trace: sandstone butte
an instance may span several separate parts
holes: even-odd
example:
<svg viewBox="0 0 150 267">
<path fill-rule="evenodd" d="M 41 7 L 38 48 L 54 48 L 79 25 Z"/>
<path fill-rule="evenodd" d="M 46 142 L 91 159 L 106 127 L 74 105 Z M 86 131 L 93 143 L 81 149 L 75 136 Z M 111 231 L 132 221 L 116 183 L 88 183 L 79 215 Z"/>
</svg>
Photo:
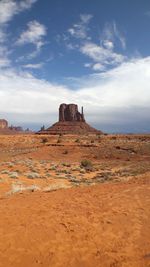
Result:
<svg viewBox="0 0 150 267">
<path fill-rule="evenodd" d="M 4 119 L 0 119 L 0 129 L 7 129 L 8 127 L 8 121 Z"/>
<path fill-rule="evenodd" d="M 37 133 L 40 134 L 85 134 L 87 133 L 102 134 L 102 132 L 92 127 L 86 122 L 83 110 L 83 108 L 82 106 L 81 113 L 78 111 L 78 106 L 75 104 L 66 104 L 64 103 L 60 105 L 59 110 L 59 121 L 55 123 L 50 127 L 45 130 L 46 129 L 42 129 Z"/>
<path fill-rule="evenodd" d="M 9 124 L 7 120 L 5 119 L 0 119 L 0 134 L 4 135 L 11 134 L 23 133 L 23 131 L 22 127 L 18 126 L 12 126 L 14 125 L 9 126 Z"/>
</svg>

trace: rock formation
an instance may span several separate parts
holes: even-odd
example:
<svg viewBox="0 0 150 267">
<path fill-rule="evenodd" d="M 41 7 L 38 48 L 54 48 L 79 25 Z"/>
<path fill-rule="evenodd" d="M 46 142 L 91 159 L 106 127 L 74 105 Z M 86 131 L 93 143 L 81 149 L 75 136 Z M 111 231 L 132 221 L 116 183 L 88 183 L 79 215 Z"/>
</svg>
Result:
<svg viewBox="0 0 150 267">
<path fill-rule="evenodd" d="M 78 111 L 78 106 L 75 104 L 66 104 L 64 103 L 60 105 L 59 110 L 59 121 L 54 124 L 50 127 L 45 130 L 46 129 L 42 129 L 37 133 L 40 134 L 79 134 L 94 133 L 101 134 L 102 132 L 97 130 L 94 128 L 93 128 L 88 124 L 86 122 L 84 117 L 83 108 L 82 106 L 81 113 Z"/>
<path fill-rule="evenodd" d="M 80 112 L 82 112 L 81 114 L 78 110 L 78 106 L 75 104 L 61 104 L 59 108 L 59 121 L 74 121 L 85 122 L 83 111 L 83 107 L 82 106 L 82 111 Z"/>
<path fill-rule="evenodd" d="M 18 126 L 9 126 L 8 121 L 4 119 L 0 119 L 0 134 L 5 134 L 3 135 L 12 134 L 23 133 L 23 131 L 22 127 Z"/>
<path fill-rule="evenodd" d="M 0 129 L 7 129 L 8 127 L 8 121 L 4 119 L 0 119 Z"/>
<path fill-rule="evenodd" d="M 8 128 L 13 131 L 22 132 L 23 130 L 24 129 L 20 126 L 14 126 L 12 125 Z"/>
</svg>

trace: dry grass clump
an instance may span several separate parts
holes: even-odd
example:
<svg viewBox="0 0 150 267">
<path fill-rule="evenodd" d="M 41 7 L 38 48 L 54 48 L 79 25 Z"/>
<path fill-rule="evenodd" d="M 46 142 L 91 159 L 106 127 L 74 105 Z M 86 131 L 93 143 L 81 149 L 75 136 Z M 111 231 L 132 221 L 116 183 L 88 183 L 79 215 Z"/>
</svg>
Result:
<svg viewBox="0 0 150 267">
<path fill-rule="evenodd" d="M 54 171 L 58 168 L 55 166 L 51 166 L 49 169 L 49 170 Z"/>
<path fill-rule="evenodd" d="M 71 164 L 63 162 L 62 165 L 62 166 L 67 167 L 71 167 Z"/>
<path fill-rule="evenodd" d="M 11 172 L 8 170 L 3 170 L 2 169 L 1 174 L 9 174 Z"/>
<path fill-rule="evenodd" d="M 18 172 L 9 172 L 9 177 L 14 179 L 18 179 L 19 177 Z"/>
<path fill-rule="evenodd" d="M 25 186 L 21 184 L 12 184 L 11 190 L 10 191 L 6 193 L 6 195 L 10 195 L 18 193 L 21 193 L 25 191 L 34 192 L 40 190 L 40 188 L 38 186 L 34 185 L 29 186 Z"/>
<path fill-rule="evenodd" d="M 91 161 L 86 159 L 85 159 L 81 161 L 80 167 L 83 168 L 88 171 L 92 171 L 93 169 L 93 165 Z"/>
<path fill-rule="evenodd" d="M 28 173 L 26 174 L 27 178 L 32 179 L 40 178 L 40 177 L 39 173 L 33 172 Z"/>
<path fill-rule="evenodd" d="M 80 143 L 80 139 L 77 138 L 75 141 L 76 143 Z"/>
<path fill-rule="evenodd" d="M 55 191 L 61 189 L 65 189 L 70 188 L 70 185 L 62 184 L 54 184 L 50 185 L 44 188 L 43 190 L 44 192 L 48 192 Z"/>
</svg>

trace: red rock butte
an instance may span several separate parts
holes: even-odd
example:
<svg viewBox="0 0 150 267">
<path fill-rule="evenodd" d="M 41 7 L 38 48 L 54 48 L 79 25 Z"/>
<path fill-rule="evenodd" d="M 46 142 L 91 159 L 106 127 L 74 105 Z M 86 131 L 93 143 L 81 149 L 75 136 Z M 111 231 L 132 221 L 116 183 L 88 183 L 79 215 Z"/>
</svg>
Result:
<svg viewBox="0 0 150 267">
<path fill-rule="evenodd" d="M 0 129 L 7 129 L 8 128 L 8 124 L 7 120 L 3 119 L 0 119 Z"/>
<path fill-rule="evenodd" d="M 83 110 L 83 106 L 81 109 L 81 114 L 78 110 L 78 106 L 75 104 L 64 104 L 64 103 L 60 105 L 59 110 L 59 121 L 54 124 L 50 127 L 45 130 L 43 129 L 37 133 L 40 134 L 84 134 L 89 133 L 102 134 L 102 132 L 92 127 L 88 124 L 86 123 Z"/>
</svg>

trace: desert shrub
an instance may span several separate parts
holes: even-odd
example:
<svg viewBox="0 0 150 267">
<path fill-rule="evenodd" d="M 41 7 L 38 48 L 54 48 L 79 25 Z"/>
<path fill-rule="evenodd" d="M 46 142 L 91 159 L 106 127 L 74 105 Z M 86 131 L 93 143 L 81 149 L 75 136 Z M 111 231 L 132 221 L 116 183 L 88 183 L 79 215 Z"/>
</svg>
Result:
<svg viewBox="0 0 150 267">
<path fill-rule="evenodd" d="M 77 138 L 75 141 L 77 143 L 81 142 L 79 141 L 81 140 Z"/>
<path fill-rule="evenodd" d="M 48 142 L 48 139 L 46 137 L 42 137 L 41 142 L 44 144 Z"/>
<path fill-rule="evenodd" d="M 56 166 L 52 166 L 47 170 L 55 171 L 57 169 Z"/>
<path fill-rule="evenodd" d="M 93 169 L 93 165 L 91 161 L 86 159 L 84 159 L 83 161 L 82 159 L 80 166 L 85 169 L 88 170 L 92 170 Z"/>
<path fill-rule="evenodd" d="M 14 179 L 18 179 L 19 175 L 18 176 L 18 172 L 11 172 L 13 173 L 9 173 L 9 177 Z"/>
<path fill-rule="evenodd" d="M 91 143 L 94 143 L 94 140 L 91 140 Z"/>
<path fill-rule="evenodd" d="M 67 163 L 62 163 L 62 166 L 69 167 L 71 167 L 71 164 Z"/>
<path fill-rule="evenodd" d="M 9 174 L 11 172 L 8 170 L 3 170 L 2 169 L 1 174 Z"/>
<path fill-rule="evenodd" d="M 80 172 L 81 174 L 85 174 L 86 173 L 85 169 L 81 169 Z"/>
<path fill-rule="evenodd" d="M 9 162 L 8 167 L 13 167 L 14 165 L 14 163 L 10 163 Z"/>
<path fill-rule="evenodd" d="M 24 191 L 28 191 L 33 192 L 41 189 L 37 186 L 36 185 L 26 186 L 16 184 L 12 184 L 11 190 L 6 194 L 9 195 L 17 193 L 22 193 Z"/>
<path fill-rule="evenodd" d="M 48 192 L 55 191 L 61 189 L 69 188 L 71 186 L 64 184 L 53 184 L 51 185 L 50 185 L 44 188 L 43 190 L 44 192 Z"/>
<path fill-rule="evenodd" d="M 68 174 L 68 171 L 66 170 L 61 170 L 61 173 Z"/>
<path fill-rule="evenodd" d="M 67 153 L 68 155 L 68 150 L 66 150 L 62 153 L 66 155 Z"/>
<path fill-rule="evenodd" d="M 73 171 L 80 171 L 81 170 L 80 167 L 74 167 L 70 170 Z"/>
<path fill-rule="evenodd" d="M 34 172 L 29 172 L 31 173 L 27 173 L 27 178 L 31 179 L 40 178 L 40 175 L 39 174 Z"/>
<path fill-rule="evenodd" d="M 51 174 L 47 173 L 46 172 L 46 177 L 51 177 Z"/>
</svg>

